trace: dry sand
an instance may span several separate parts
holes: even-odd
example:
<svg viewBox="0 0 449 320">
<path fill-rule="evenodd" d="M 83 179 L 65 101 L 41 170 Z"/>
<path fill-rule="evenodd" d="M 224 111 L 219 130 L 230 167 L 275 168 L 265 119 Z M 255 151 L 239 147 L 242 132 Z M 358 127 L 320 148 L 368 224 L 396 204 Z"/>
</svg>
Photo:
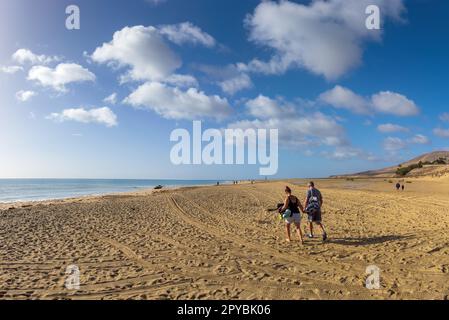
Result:
<svg viewBox="0 0 449 320">
<path fill-rule="evenodd" d="M 325 199 L 323 219 L 329 233 L 330 240 L 323 244 L 319 238 L 307 239 L 304 247 L 297 241 L 285 244 L 282 224 L 274 213 L 269 211 L 282 199 L 285 182 L 272 182 L 229 186 L 189 188 L 151 193 L 116 195 L 32 204 L 0 211 L 0 299 L 17 299 L 235 299 L 449 299 L 449 179 L 411 179 L 404 192 L 395 192 L 392 183 L 382 180 L 317 180 Z M 369 290 L 364 287 L 367 265 L 377 265 L 381 272 L 381 290 Z M 72 264 L 79 266 L 81 286 L 79 290 L 67 290 L 64 285 L 66 267 Z M 289 181 L 296 195 L 302 198 L 305 193 L 304 183 Z"/>
</svg>

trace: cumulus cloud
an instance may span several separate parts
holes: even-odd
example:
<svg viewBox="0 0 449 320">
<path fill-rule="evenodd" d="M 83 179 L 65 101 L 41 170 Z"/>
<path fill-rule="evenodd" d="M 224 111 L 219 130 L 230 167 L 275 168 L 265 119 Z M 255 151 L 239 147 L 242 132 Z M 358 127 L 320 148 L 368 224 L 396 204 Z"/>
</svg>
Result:
<svg viewBox="0 0 449 320">
<path fill-rule="evenodd" d="M 29 91 L 19 90 L 15 95 L 17 100 L 21 102 L 25 102 L 29 101 L 32 98 L 37 95 L 37 93 L 33 91 Z"/>
<path fill-rule="evenodd" d="M 241 71 L 238 65 L 230 64 L 222 67 L 207 65 L 197 65 L 196 68 L 200 71 L 205 74 L 217 84 L 221 89 L 225 93 L 229 95 L 233 95 L 239 91 L 253 87 L 252 81 L 250 77 L 247 73 Z"/>
<path fill-rule="evenodd" d="M 164 117 L 170 119 L 200 119 L 206 117 L 213 118 L 220 120 L 224 118 L 230 114 L 232 110 L 226 98 L 222 98 L 217 95 L 213 95 L 209 96 L 195 88 L 190 88 L 185 90 L 162 83 L 156 82 L 148 82 L 140 86 L 123 101 L 132 106 L 151 110 Z"/>
<path fill-rule="evenodd" d="M 337 85 L 332 89 L 323 93 L 319 96 L 318 101 L 339 109 L 345 109 L 358 114 L 369 114 L 380 113 L 389 114 L 397 116 L 413 116 L 419 114 L 420 111 L 418 106 L 414 102 L 405 96 L 398 93 L 387 91 L 383 91 L 375 94 L 368 98 L 361 96 L 346 88 Z"/>
<path fill-rule="evenodd" d="M 19 66 L 0 66 L 0 72 L 10 74 L 14 74 L 20 71 L 23 71 L 23 67 Z"/>
<path fill-rule="evenodd" d="M 52 88 L 57 91 L 64 92 L 67 90 L 65 85 L 72 83 L 91 81 L 95 81 L 96 78 L 94 74 L 87 69 L 77 64 L 71 63 L 62 63 L 53 68 L 42 66 L 35 66 L 30 69 L 28 76 L 28 80 L 32 80 L 36 81 L 43 86 Z"/>
<path fill-rule="evenodd" d="M 95 49 L 90 58 L 97 63 L 105 63 L 117 69 L 123 68 L 129 70 L 125 74 L 121 76 L 121 82 L 136 81 L 151 81 L 162 82 L 183 87 L 192 87 L 199 86 L 196 78 L 191 75 L 177 74 L 174 72 L 181 67 L 182 61 L 169 45 L 168 41 L 172 42 L 178 45 L 189 44 L 211 47 L 215 46 L 216 42 L 213 37 L 188 21 L 183 23 L 170 25 L 164 25 L 156 27 L 152 26 L 137 26 L 127 27 L 115 32 L 111 41 L 103 44 Z"/>
<path fill-rule="evenodd" d="M 110 63 L 115 64 L 119 67 L 129 67 L 130 69 L 125 79 L 138 80 L 147 80 L 160 81 L 173 74 L 175 70 L 181 66 L 181 60 L 170 48 L 167 44 L 164 39 L 165 38 L 179 45 L 187 43 L 205 45 L 203 46 L 211 47 L 215 45 L 215 39 L 211 36 L 203 31 L 198 27 L 188 22 L 174 25 L 164 25 L 158 28 L 151 26 L 146 27 L 140 26 L 126 27 L 114 33 L 112 41 L 108 42 L 97 48 L 91 56 L 93 60 L 99 63 Z"/>
<path fill-rule="evenodd" d="M 113 93 L 105 98 L 103 100 L 104 103 L 115 105 L 117 102 L 117 93 L 113 92 L 115 93 Z"/>
<path fill-rule="evenodd" d="M 377 130 L 382 133 L 386 133 L 403 132 L 409 132 L 409 129 L 405 127 L 399 125 L 388 123 L 384 124 L 382 124 L 378 125 Z"/>
<path fill-rule="evenodd" d="M 303 68 L 315 74 L 323 76 L 328 79 L 336 79 L 361 63 L 363 52 L 363 43 L 369 41 L 377 41 L 381 39 L 381 32 L 376 30 L 368 30 L 365 25 L 366 14 L 365 10 L 368 5 L 377 4 L 382 14 L 382 22 L 388 18 L 395 20 L 401 20 L 401 15 L 404 10 L 403 0 L 315 0 L 306 5 L 287 1 L 274 2 L 270 1 L 263 1 L 257 6 L 252 15 L 248 16 L 245 22 L 250 32 L 249 39 L 257 44 L 271 48 L 274 52 L 270 61 L 255 59 L 246 65 L 242 65 L 246 70 L 268 74 L 280 74 L 293 67 Z"/>
<path fill-rule="evenodd" d="M 219 86 L 221 87 L 222 91 L 228 94 L 232 95 L 238 92 L 239 91 L 250 88 L 253 86 L 252 82 L 250 78 L 247 74 L 242 73 L 240 74 L 225 80 L 219 82 Z"/>
<path fill-rule="evenodd" d="M 308 150 L 311 148 L 318 147 L 331 148 L 333 152 L 339 149 L 348 151 L 352 147 L 346 136 L 345 129 L 340 125 L 336 119 L 320 112 L 310 112 L 303 114 L 298 111 L 297 105 L 280 98 L 273 99 L 262 95 L 253 99 L 246 101 L 245 106 L 247 113 L 251 118 L 230 123 L 228 127 L 232 129 L 278 129 L 280 145 L 289 148 L 298 148 Z"/>
<path fill-rule="evenodd" d="M 290 116 L 296 113 L 293 106 L 286 103 L 280 99 L 272 99 L 263 95 L 259 95 L 257 98 L 246 101 L 246 106 L 250 115 L 256 118 L 263 119 L 276 118 L 280 118 Z"/>
<path fill-rule="evenodd" d="M 421 134 L 416 134 L 416 135 L 409 139 L 409 143 L 414 144 L 430 144 L 431 142 L 429 138 Z"/>
<path fill-rule="evenodd" d="M 384 140 L 383 145 L 384 149 L 389 152 L 392 153 L 394 153 L 407 147 L 407 143 L 403 140 L 401 138 L 393 137 L 388 137 Z"/>
<path fill-rule="evenodd" d="M 441 138 L 449 138 L 449 129 L 437 128 L 436 127 L 433 131 L 433 133 L 437 136 Z"/>
<path fill-rule="evenodd" d="M 43 64 L 48 64 L 52 62 L 60 60 L 60 58 L 56 56 L 52 56 L 40 55 L 33 53 L 31 50 L 22 48 L 23 49 L 19 49 L 12 55 L 12 59 L 16 62 L 20 64 L 27 64 L 27 63 L 32 65 Z"/>
<path fill-rule="evenodd" d="M 120 67 L 126 67 L 130 69 L 122 80 L 162 80 L 170 75 L 181 66 L 181 60 L 169 47 L 165 42 L 158 29 L 152 26 L 147 27 L 141 26 L 135 26 L 131 27 L 126 27 L 114 33 L 112 41 L 105 43 L 100 47 L 96 48 L 91 57 L 93 61 L 100 63 L 106 63 Z"/>
<path fill-rule="evenodd" d="M 347 141 L 345 135 L 344 128 L 338 124 L 335 120 L 330 117 L 318 112 L 307 116 L 298 116 L 287 118 L 277 118 L 246 120 L 237 121 L 229 124 L 227 128 L 245 130 L 250 128 L 257 129 L 279 129 L 279 142 L 285 146 L 290 147 L 318 146 L 323 145 L 333 147 L 346 145 Z"/>
<path fill-rule="evenodd" d="M 319 96 L 319 100 L 324 103 L 328 104 L 336 108 L 341 109 L 346 109 L 352 112 L 359 114 L 370 114 L 372 111 L 369 102 L 364 98 L 356 94 L 350 90 L 341 86 L 337 85 L 332 89 L 323 93 Z"/>
<path fill-rule="evenodd" d="M 391 154 L 394 154 L 401 150 L 405 149 L 412 145 L 426 145 L 431 143 L 430 139 L 427 137 L 421 134 L 417 134 L 412 137 L 408 139 L 403 139 L 396 137 L 389 137 L 385 139 L 383 144 L 384 148 L 384 150 Z"/>
<path fill-rule="evenodd" d="M 198 87 L 198 83 L 197 79 L 193 76 L 189 75 L 177 74 L 173 74 L 164 79 L 165 83 L 180 87 L 186 87 L 184 88 L 191 87 Z"/>
<path fill-rule="evenodd" d="M 49 119 L 58 122 L 74 121 L 84 123 L 93 123 L 102 124 L 108 127 L 112 127 L 117 125 L 117 117 L 112 110 L 107 107 L 98 108 L 87 110 L 83 108 L 76 108 L 66 109 L 59 113 L 53 113 L 46 117 Z"/>
<path fill-rule="evenodd" d="M 354 158 L 360 158 L 369 161 L 374 161 L 378 160 L 378 158 L 372 154 L 364 151 L 358 148 L 350 147 L 352 146 L 338 146 L 332 151 L 323 151 L 321 154 L 327 158 L 337 160 L 344 160 Z"/>
<path fill-rule="evenodd" d="M 215 46 L 216 42 L 214 38 L 210 35 L 202 30 L 198 27 L 189 22 L 179 23 L 181 24 L 167 25 L 163 25 L 158 28 L 160 33 L 173 43 L 180 45 L 188 43 L 189 44 L 197 44 L 202 45 L 207 47 L 211 47 Z"/>
<path fill-rule="evenodd" d="M 372 96 L 372 104 L 375 110 L 379 112 L 401 116 L 413 116 L 419 114 L 419 109 L 414 102 L 403 95 L 396 93 L 388 91 L 384 91 L 379 93 Z"/>
</svg>

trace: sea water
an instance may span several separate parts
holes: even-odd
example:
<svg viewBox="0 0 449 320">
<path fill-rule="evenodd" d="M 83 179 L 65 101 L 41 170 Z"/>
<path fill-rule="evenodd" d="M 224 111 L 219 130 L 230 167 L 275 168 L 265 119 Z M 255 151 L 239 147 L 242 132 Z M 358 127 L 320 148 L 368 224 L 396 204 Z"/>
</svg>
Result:
<svg viewBox="0 0 449 320">
<path fill-rule="evenodd" d="M 99 195 L 123 192 L 135 191 L 140 189 L 153 188 L 158 185 L 162 185 L 166 188 L 201 185 L 215 185 L 218 180 L 145 180 L 123 179 L 0 179 L 0 203 L 16 202 L 21 201 L 34 201 L 69 198 L 92 195 Z M 227 181 L 219 181 L 221 185 Z"/>
</svg>

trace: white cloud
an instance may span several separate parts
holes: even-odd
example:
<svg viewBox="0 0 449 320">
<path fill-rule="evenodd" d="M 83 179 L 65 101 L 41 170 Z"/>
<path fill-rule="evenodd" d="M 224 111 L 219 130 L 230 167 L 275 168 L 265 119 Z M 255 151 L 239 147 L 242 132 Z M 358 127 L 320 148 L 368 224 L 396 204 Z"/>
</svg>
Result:
<svg viewBox="0 0 449 320">
<path fill-rule="evenodd" d="M 383 91 L 373 95 L 369 98 L 358 95 L 349 89 L 337 85 L 332 89 L 323 93 L 319 96 L 318 101 L 329 105 L 339 109 L 345 109 L 358 114 L 367 114 L 382 113 L 405 117 L 406 116 L 413 116 L 419 114 L 420 110 L 416 104 L 405 96 L 398 93 L 387 91 Z"/>
<path fill-rule="evenodd" d="M 199 44 L 207 47 L 211 47 L 215 46 L 216 42 L 214 38 L 210 35 L 202 30 L 198 27 L 189 22 L 179 23 L 181 24 L 167 25 L 163 25 L 159 27 L 160 33 L 164 36 L 170 41 L 180 45 L 187 43 L 194 44 Z"/>
<path fill-rule="evenodd" d="M 152 110 L 164 117 L 170 119 L 195 119 L 207 117 L 214 118 L 220 120 L 231 114 L 231 108 L 228 103 L 227 99 L 215 95 L 209 96 L 195 88 L 190 88 L 185 91 L 178 88 L 169 86 L 165 84 L 157 82 L 148 82 L 140 86 L 125 99 L 124 102 L 133 106 Z"/>
<path fill-rule="evenodd" d="M 229 128 L 239 128 L 244 130 L 249 128 L 258 129 L 278 129 L 280 144 L 288 147 L 323 146 L 334 148 L 341 147 L 350 147 L 344 128 L 335 119 L 320 112 L 311 112 L 304 114 L 300 114 L 293 103 L 288 102 L 281 98 L 274 99 L 260 95 L 253 99 L 246 101 L 245 106 L 249 115 L 255 119 L 237 121 L 228 125 Z"/>
<path fill-rule="evenodd" d="M 271 74 L 280 74 L 293 67 L 304 68 L 317 75 L 322 75 L 328 79 L 336 79 L 361 63 L 363 51 L 363 43 L 367 41 L 377 41 L 381 39 L 381 31 L 368 30 L 365 25 L 366 14 L 365 10 L 368 5 L 375 4 L 379 6 L 382 14 L 382 22 L 389 18 L 400 20 L 404 8 L 402 0 L 314 0 L 307 5 L 286 1 L 275 2 L 271 1 L 264 1 L 257 6 L 253 14 L 247 17 L 245 22 L 250 32 L 250 39 L 257 44 L 269 47 L 275 52 L 272 58 L 267 62 L 255 59 L 248 64 L 243 66 L 246 70 Z"/>
<path fill-rule="evenodd" d="M 128 73 L 123 77 L 122 81 L 131 80 L 162 80 L 171 75 L 177 69 L 181 66 L 181 61 L 178 57 L 169 47 L 162 38 L 158 29 L 154 27 L 135 26 L 133 27 L 126 27 L 121 30 L 114 33 L 112 41 L 105 43 L 100 47 L 96 48 L 91 57 L 93 61 L 100 63 L 108 63 L 120 67 L 126 67 L 130 68 Z"/>
<path fill-rule="evenodd" d="M 282 118 L 288 116 L 294 115 L 295 113 L 293 106 L 286 104 L 279 99 L 275 100 L 265 96 L 260 95 L 256 98 L 251 100 L 246 101 L 246 106 L 250 115 L 256 118 L 262 119 L 277 118 Z"/>
<path fill-rule="evenodd" d="M 407 148 L 411 145 L 416 144 L 424 145 L 425 144 L 429 144 L 431 143 L 430 139 L 425 136 L 421 134 L 416 134 L 416 135 L 406 140 L 396 137 L 389 137 L 385 139 L 383 145 L 385 150 L 391 154 L 389 155 L 393 155 L 395 154 L 399 151 Z"/>
<path fill-rule="evenodd" d="M 405 132 L 409 132 L 409 129 L 405 127 L 399 125 L 388 123 L 385 124 L 382 124 L 378 125 L 377 130 L 382 133 Z"/>
<path fill-rule="evenodd" d="M 107 107 L 100 108 L 87 110 L 83 108 L 78 108 L 66 109 L 59 113 L 53 113 L 46 117 L 48 119 L 58 122 L 73 121 L 77 122 L 86 123 L 96 123 L 105 125 L 108 127 L 112 127 L 117 125 L 117 116 Z"/>
<path fill-rule="evenodd" d="M 367 153 L 360 149 L 349 146 L 338 146 L 331 152 L 327 151 L 323 151 L 321 154 L 326 157 L 330 159 L 339 160 L 344 160 L 354 158 L 360 158 L 369 161 L 373 161 L 377 160 L 377 158 L 371 154 Z"/>
<path fill-rule="evenodd" d="M 115 93 L 113 93 L 105 98 L 103 100 L 104 103 L 115 105 L 117 102 L 117 93 L 113 92 Z"/>
<path fill-rule="evenodd" d="M 274 118 L 237 121 L 228 125 L 229 128 L 235 129 L 239 128 L 245 130 L 250 128 L 257 129 L 279 129 L 279 142 L 285 146 L 290 147 L 318 146 L 323 145 L 333 147 L 346 145 L 347 141 L 345 135 L 344 129 L 332 118 L 320 113 L 314 113 L 314 114 L 303 116 L 296 115 L 289 118 Z"/>
<path fill-rule="evenodd" d="M 188 87 L 198 87 L 198 83 L 197 79 L 193 76 L 189 75 L 177 74 L 172 74 L 164 79 L 164 82 L 175 86 L 183 87 L 187 88 Z"/>
<path fill-rule="evenodd" d="M 253 86 L 252 82 L 250 78 L 247 74 L 242 73 L 234 77 L 219 82 L 219 86 L 221 87 L 222 91 L 228 94 L 232 95 L 241 90 L 250 88 Z"/>
<path fill-rule="evenodd" d="M 77 64 L 71 63 L 62 63 L 57 65 L 54 69 L 49 67 L 41 66 L 35 66 L 30 69 L 28 76 L 28 80 L 34 80 L 38 82 L 43 86 L 50 87 L 57 91 L 66 92 L 66 85 L 72 83 L 90 81 L 95 81 L 95 75 L 87 69 Z"/>
<path fill-rule="evenodd" d="M 439 137 L 444 138 L 449 138 L 449 129 L 435 128 L 433 131 L 434 134 Z"/>
<path fill-rule="evenodd" d="M 341 86 L 337 85 L 332 89 L 323 93 L 319 97 L 319 101 L 329 104 L 336 108 L 341 109 L 346 109 L 352 112 L 359 114 L 370 114 L 372 111 L 368 101 L 362 97 L 356 94 L 350 90 Z"/>
<path fill-rule="evenodd" d="M 250 88 L 253 86 L 251 79 L 247 73 L 241 71 L 238 65 L 231 64 L 224 66 L 198 65 L 196 66 L 198 70 L 204 73 L 218 85 L 225 94 L 233 95 L 239 91 Z"/>
<path fill-rule="evenodd" d="M 407 143 L 401 139 L 396 137 L 387 137 L 384 141 L 383 145 L 385 150 L 391 153 L 395 153 L 400 150 L 404 149 L 407 147 Z"/>
<path fill-rule="evenodd" d="M 338 117 L 332 117 L 319 112 L 311 112 L 309 108 L 302 112 L 302 101 L 298 99 L 294 103 L 286 101 L 282 98 L 273 99 L 259 94 L 259 96 L 245 102 L 245 106 L 249 115 L 255 119 L 237 121 L 229 124 L 228 127 L 234 129 L 278 129 L 280 145 L 289 148 L 297 148 L 307 155 L 315 154 L 313 148 L 319 148 L 322 150 L 320 154 L 328 158 L 339 160 L 354 158 L 358 158 L 370 161 L 378 160 L 373 155 L 351 145 L 344 128 L 339 122 Z"/>
<path fill-rule="evenodd" d="M 430 144 L 431 142 L 429 138 L 421 134 L 416 134 L 416 135 L 409 139 L 409 143 L 414 144 Z"/>
<path fill-rule="evenodd" d="M 449 113 L 445 112 L 446 113 L 441 114 L 439 117 L 440 120 L 445 122 L 449 122 Z"/>
<path fill-rule="evenodd" d="M 21 102 L 26 102 L 30 100 L 33 97 L 37 95 L 37 93 L 33 91 L 27 91 L 21 90 L 17 92 L 16 95 L 15 94 L 17 100 Z"/>
<path fill-rule="evenodd" d="M 32 65 L 43 64 L 48 64 L 52 62 L 60 60 L 60 58 L 56 56 L 37 55 L 28 49 L 25 49 L 21 48 L 23 49 L 19 49 L 12 55 L 12 59 L 16 62 L 20 64 L 26 64 L 28 63 Z"/>
<path fill-rule="evenodd" d="M 414 102 L 403 95 L 396 93 L 388 91 L 384 91 L 379 93 L 372 96 L 372 104 L 375 110 L 384 113 L 391 114 L 399 116 L 411 116 L 419 114 L 419 109 Z"/>
<path fill-rule="evenodd" d="M 149 26 L 148 27 L 140 26 L 126 27 L 114 33 L 112 41 L 105 43 L 94 51 L 90 58 L 97 63 L 105 63 L 116 68 L 129 68 L 128 72 L 120 77 L 122 82 L 133 81 L 152 81 L 163 82 L 178 86 L 187 87 L 198 86 L 197 79 L 190 75 L 175 74 L 176 70 L 181 67 L 182 61 L 166 42 L 166 39 L 179 45 L 188 43 L 193 44 L 199 44 L 210 48 L 216 44 L 215 39 L 190 22 L 172 25 L 164 25 L 159 27 Z"/>
<path fill-rule="evenodd" d="M 10 74 L 14 74 L 20 71 L 23 71 L 23 67 L 19 66 L 0 66 L 0 72 Z"/>
</svg>

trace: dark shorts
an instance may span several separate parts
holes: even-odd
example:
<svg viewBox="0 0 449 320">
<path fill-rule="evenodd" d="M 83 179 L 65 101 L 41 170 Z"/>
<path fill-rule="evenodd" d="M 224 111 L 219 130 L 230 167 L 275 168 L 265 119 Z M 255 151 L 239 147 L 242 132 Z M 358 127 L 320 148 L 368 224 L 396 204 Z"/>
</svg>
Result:
<svg viewBox="0 0 449 320">
<path fill-rule="evenodd" d="M 319 211 L 313 214 L 308 214 L 308 221 L 311 222 L 321 222 L 322 218 L 321 217 L 321 211 Z"/>
</svg>

